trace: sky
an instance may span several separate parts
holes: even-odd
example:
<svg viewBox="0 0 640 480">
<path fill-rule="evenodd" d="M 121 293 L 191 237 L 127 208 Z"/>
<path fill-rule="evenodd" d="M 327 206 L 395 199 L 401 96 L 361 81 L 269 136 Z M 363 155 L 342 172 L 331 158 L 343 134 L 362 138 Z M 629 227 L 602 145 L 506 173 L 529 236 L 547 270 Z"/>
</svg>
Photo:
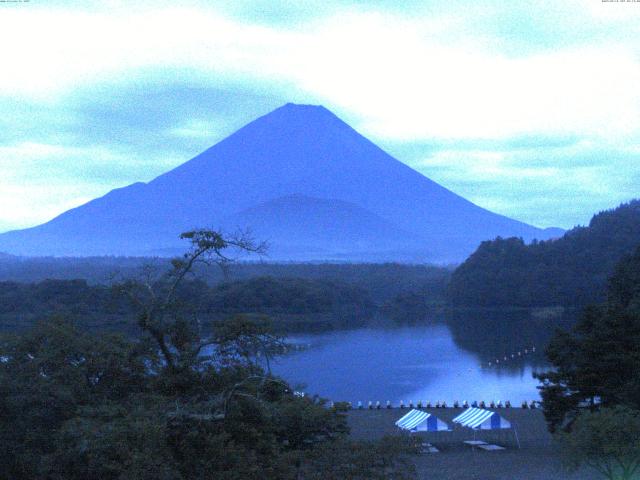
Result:
<svg viewBox="0 0 640 480">
<path fill-rule="evenodd" d="M 135 181 L 147 181 L 195 156 L 248 122 L 288 102 L 324 105 L 396 158 L 444 186 L 483 207 L 540 227 L 586 225 L 593 214 L 640 196 L 640 2 L 591 0 L 515 1 L 496 0 L 346 1 L 324 0 L 208 1 L 101 1 L 9 0 L 0 3 L 0 232 L 40 224 L 69 209 Z"/>
</svg>

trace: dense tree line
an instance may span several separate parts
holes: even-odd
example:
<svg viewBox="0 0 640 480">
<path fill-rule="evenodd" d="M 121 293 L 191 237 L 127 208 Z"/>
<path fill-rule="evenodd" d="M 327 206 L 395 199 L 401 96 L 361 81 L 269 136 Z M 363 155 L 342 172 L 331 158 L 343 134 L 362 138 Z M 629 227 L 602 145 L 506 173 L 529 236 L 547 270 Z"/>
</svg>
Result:
<svg viewBox="0 0 640 480">
<path fill-rule="evenodd" d="M 558 433 L 570 466 L 589 465 L 608 479 L 632 479 L 640 467 L 640 247 L 632 255 L 626 256 L 618 263 L 608 283 L 606 301 L 602 304 L 589 306 L 572 329 L 558 332 L 545 352 L 554 369 L 536 375 L 542 383 L 540 387 L 544 412 L 550 430 Z"/>
<path fill-rule="evenodd" d="M 191 242 L 191 249 L 166 272 L 123 281 L 113 288 L 132 303 L 130 315 L 140 334 L 128 338 L 116 333 L 90 333 L 59 317 L 40 322 L 26 332 L 0 335 L 0 478 L 60 480 L 225 479 L 404 479 L 413 478 L 413 469 L 402 454 L 411 450 L 401 442 L 367 443 L 349 441 L 346 420 L 340 408 L 329 408 L 320 398 L 297 396 L 285 382 L 270 373 L 268 359 L 283 352 L 287 345 L 269 327 L 268 322 L 239 315 L 205 326 L 193 314 L 188 293 L 195 293 L 202 284 L 186 281 L 195 264 L 223 259 L 223 252 L 231 242 L 212 231 L 193 231 L 182 235 Z M 241 248 L 251 249 L 253 244 L 242 241 Z M 91 293 L 85 283 L 78 286 Z"/>
<path fill-rule="evenodd" d="M 213 321 L 223 315 L 242 313 L 270 314 L 276 328 L 292 331 L 311 331 L 364 326 L 379 314 L 398 323 L 412 323 L 425 321 L 432 311 L 444 303 L 446 289 L 451 271 L 446 268 L 417 265 L 385 264 L 256 264 L 247 263 L 226 265 L 227 279 L 221 271 L 193 266 L 199 280 L 185 281 L 181 286 L 181 295 L 205 322 Z M 163 259 L 106 258 L 20 259 L 12 258 L 7 262 L 0 261 L 0 279 L 4 274 L 12 278 L 40 278 L 50 274 L 56 278 L 36 282 L 16 281 L 0 281 L 0 331 L 27 327 L 55 313 L 62 313 L 84 328 L 131 332 L 135 330 L 130 321 L 130 304 L 111 287 L 115 279 L 135 276 L 145 269 L 161 272 L 167 271 L 167 261 Z M 13 275 L 13 267 L 23 273 Z M 87 277 L 79 280 L 74 275 Z"/>
<path fill-rule="evenodd" d="M 335 281 L 284 278 L 260 277 L 243 281 L 223 282 L 211 287 L 201 280 L 189 280 L 182 283 L 179 290 L 179 299 L 192 314 L 200 316 L 202 321 L 209 323 L 231 314 L 266 314 L 271 316 L 277 327 L 294 330 L 362 326 L 374 315 L 376 309 L 368 293 L 355 286 Z M 136 327 L 131 322 L 131 306 L 126 297 L 111 286 L 90 285 L 84 280 L 48 280 L 33 284 L 10 282 L 0 282 L 0 329 L 7 330 L 23 328 L 33 325 L 37 320 L 60 314 L 75 321 L 83 328 L 130 332 Z"/>
<path fill-rule="evenodd" d="M 373 308 L 373 303 L 368 293 L 358 287 L 340 282 L 290 278 L 258 277 L 243 281 L 230 282 L 219 284 L 211 290 L 211 294 L 207 302 L 210 310 L 226 313 L 257 312 L 269 314 L 288 313 L 294 314 L 317 313 L 323 313 L 336 310 L 345 305 L 351 305 L 362 310 L 362 315 L 371 315 Z"/>
<path fill-rule="evenodd" d="M 255 350 L 247 347 L 253 339 L 262 344 L 270 334 L 259 325 L 237 318 L 215 332 L 211 343 L 216 349 L 215 359 L 188 357 L 176 371 L 167 367 L 148 334 L 135 342 L 117 334 L 90 334 L 63 320 L 48 320 L 21 334 L 1 337 L 0 346 L 0 477 L 16 479 L 173 479 L 218 479 L 411 478 L 412 468 L 399 457 L 411 446 L 390 442 L 382 444 L 353 442 L 348 439 L 346 420 L 340 410 L 328 407 L 318 398 L 296 396 L 290 387 L 258 366 Z M 174 333 L 178 339 L 184 332 L 180 326 Z"/>
<path fill-rule="evenodd" d="M 613 271 L 615 265 L 623 256 L 631 253 L 640 243 L 640 201 L 636 200 L 612 210 L 595 215 L 588 226 L 574 228 L 559 239 L 533 243 L 528 245 L 518 238 L 499 239 L 483 242 L 479 247 L 452 275 L 448 293 L 449 301 L 456 306 L 500 307 L 505 306 L 536 307 L 557 305 L 568 306 L 582 306 L 604 300 L 607 279 Z"/>
<path fill-rule="evenodd" d="M 91 286 L 84 280 L 48 280 L 32 284 L 12 282 L 0 282 L 0 331 L 11 331 L 31 327 L 38 321 L 56 315 L 60 315 L 75 321 L 84 328 L 97 328 L 113 330 L 127 330 L 130 323 L 131 306 L 125 297 L 119 295 L 110 288 L 102 286 Z"/>
<path fill-rule="evenodd" d="M 380 264 L 324 263 L 267 263 L 237 262 L 227 266 L 226 276 L 219 270 L 196 267 L 197 276 L 212 286 L 222 282 L 241 281 L 257 277 L 290 278 L 339 282 L 359 287 L 369 293 L 375 303 L 382 304 L 397 296 L 411 292 L 425 292 L 430 298 L 441 300 L 444 296 L 445 288 L 451 273 L 449 268 L 426 265 L 414 265 L 391 263 Z M 84 279 L 91 285 L 112 283 L 115 277 L 134 277 L 143 266 L 150 266 L 156 269 L 168 269 L 166 258 L 105 257 L 67 258 L 46 257 L 42 258 L 14 257 L 0 254 L 0 281 L 10 281 L 22 283 L 37 283 L 48 279 L 67 280 Z"/>
<path fill-rule="evenodd" d="M 610 279 L 606 302 L 600 305 L 589 306 L 575 326 L 570 331 L 560 331 L 549 345 L 547 355 L 555 369 L 538 376 L 542 382 L 541 392 L 545 407 L 545 414 L 552 430 L 565 426 L 570 426 L 582 406 L 594 408 L 624 405 L 640 410 L 640 318 L 640 247 L 633 254 L 623 258 Z"/>
</svg>

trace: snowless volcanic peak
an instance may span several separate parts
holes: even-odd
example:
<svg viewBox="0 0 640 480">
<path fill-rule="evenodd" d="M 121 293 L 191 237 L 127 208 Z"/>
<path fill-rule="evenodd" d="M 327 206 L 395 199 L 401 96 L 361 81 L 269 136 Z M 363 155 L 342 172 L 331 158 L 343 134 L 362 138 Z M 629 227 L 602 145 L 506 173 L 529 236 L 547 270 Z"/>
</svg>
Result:
<svg viewBox="0 0 640 480">
<path fill-rule="evenodd" d="M 0 234 L 0 252 L 29 255 L 144 255 L 179 251 L 184 247 L 177 237 L 183 231 L 198 227 L 232 229 L 249 227 L 257 238 L 270 240 L 272 260 L 313 260 L 454 262 L 463 260 L 482 240 L 512 236 L 543 239 L 556 234 L 488 211 L 464 199 L 392 157 L 322 106 L 298 105 L 289 103 L 253 121 L 194 158 L 146 183 L 137 183 L 114 190 L 37 227 Z"/>
</svg>

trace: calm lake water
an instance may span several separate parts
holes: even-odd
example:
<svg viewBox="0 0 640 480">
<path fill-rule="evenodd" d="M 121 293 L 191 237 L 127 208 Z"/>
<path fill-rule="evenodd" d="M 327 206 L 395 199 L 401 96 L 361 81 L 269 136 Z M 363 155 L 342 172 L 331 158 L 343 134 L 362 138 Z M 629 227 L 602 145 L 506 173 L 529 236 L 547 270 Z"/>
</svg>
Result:
<svg viewBox="0 0 640 480">
<path fill-rule="evenodd" d="M 366 329 L 294 336 L 288 340 L 304 346 L 304 350 L 294 352 L 278 359 L 272 367 L 274 372 L 287 380 L 297 389 L 336 401 L 363 402 L 364 406 L 369 401 L 392 402 L 445 401 L 450 405 L 453 401 L 510 400 L 515 406 L 524 401 L 538 400 L 537 381 L 532 376 L 533 372 L 546 369 L 542 352 L 554 327 L 546 322 L 533 322 L 528 318 L 521 322 L 508 317 L 487 331 L 486 323 L 475 321 L 471 327 L 464 321 L 451 325 L 437 325 L 379 329 Z M 531 352 L 532 347 L 536 347 L 536 353 Z M 501 360 L 496 366 L 495 359 Z"/>
</svg>

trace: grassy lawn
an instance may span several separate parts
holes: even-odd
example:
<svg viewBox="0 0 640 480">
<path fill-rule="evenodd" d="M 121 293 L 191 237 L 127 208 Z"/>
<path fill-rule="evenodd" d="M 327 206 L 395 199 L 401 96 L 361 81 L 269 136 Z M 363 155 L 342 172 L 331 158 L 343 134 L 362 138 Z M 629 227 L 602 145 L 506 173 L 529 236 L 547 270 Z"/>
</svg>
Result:
<svg viewBox="0 0 640 480">
<path fill-rule="evenodd" d="M 516 427 L 521 448 L 518 447 L 512 430 L 476 432 L 475 438 L 506 447 L 504 451 L 489 452 L 472 449 L 462 441 L 474 439 L 474 431 L 456 426 L 452 432 L 422 433 L 416 434 L 438 448 L 441 453 L 416 455 L 415 460 L 419 479 L 442 480 L 570 480 L 593 480 L 601 478 L 593 472 L 586 470 L 570 474 L 563 470 L 559 454 L 551 436 L 547 431 L 543 416 L 541 411 L 516 408 L 496 410 Z M 387 435 L 397 435 L 401 434 L 393 423 L 409 410 L 395 408 L 388 410 L 354 410 L 349 412 L 348 416 L 352 437 L 356 439 L 375 439 Z M 452 426 L 451 420 L 464 410 L 448 408 L 427 410 Z"/>
</svg>

